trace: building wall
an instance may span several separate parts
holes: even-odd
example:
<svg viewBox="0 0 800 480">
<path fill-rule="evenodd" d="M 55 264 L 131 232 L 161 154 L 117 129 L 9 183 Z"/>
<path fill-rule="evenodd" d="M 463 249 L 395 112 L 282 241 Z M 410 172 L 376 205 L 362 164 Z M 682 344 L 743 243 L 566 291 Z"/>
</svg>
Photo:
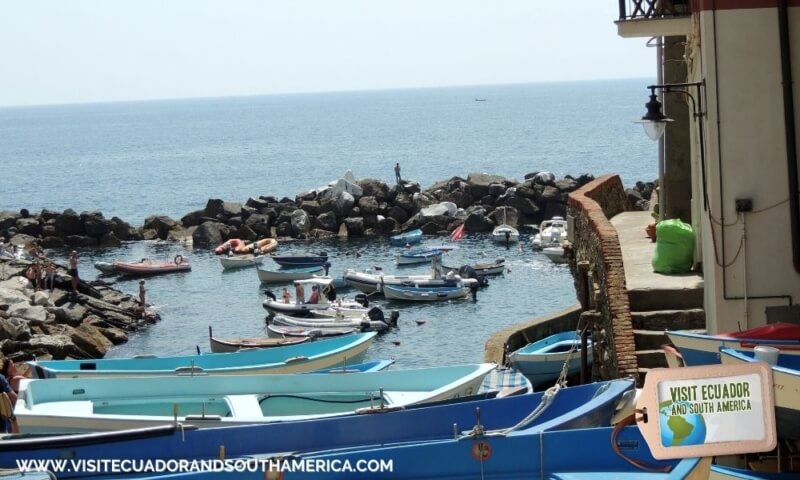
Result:
<svg viewBox="0 0 800 480">
<path fill-rule="evenodd" d="M 705 79 L 704 98 L 705 156 L 707 184 L 708 211 L 704 210 L 701 189 L 693 202 L 693 216 L 700 221 L 708 329 L 713 333 L 748 328 L 766 323 L 765 307 L 800 302 L 800 275 L 793 269 L 788 196 L 787 166 L 777 8 L 733 8 L 746 2 L 720 1 L 731 8 L 702 11 L 694 17 L 695 31 L 688 39 L 689 81 Z M 795 115 L 799 119 L 797 105 L 800 98 L 800 8 L 792 7 L 790 13 Z M 753 212 L 741 214 L 736 212 L 735 199 L 752 199 Z M 701 172 L 697 129 L 693 128 L 693 159 L 696 171 Z M 703 180 L 700 174 L 694 177 L 695 186 Z"/>
</svg>

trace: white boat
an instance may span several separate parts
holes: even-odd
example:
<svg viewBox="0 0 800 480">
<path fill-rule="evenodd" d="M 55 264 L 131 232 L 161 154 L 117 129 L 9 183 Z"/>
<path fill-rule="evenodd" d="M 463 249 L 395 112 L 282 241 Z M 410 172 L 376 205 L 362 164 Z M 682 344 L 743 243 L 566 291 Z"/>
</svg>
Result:
<svg viewBox="0 0 800 480">
<path fill-rule="evenodd" d="M 331 329 L 339 330 L 344 329 L 355 329 L 359 331 L 384 331 L 396 325 L 396 315 L 389 319 L 385 318 L 382 311 L 376 307 L 372 308 L 369 313 L 356 317 L 349 317 L 341 316 L 324 318 L 318 317 L 309 318 L 295 317 L 284 315 L 275 315 L 271 320 L 271 324 L 280 326 L 295 327 L 318 330 Z"/>
<path fill-rule="evenodd" d="M 484 378 L 497 365 L 491 364 L 472 364 L 456 366 L 355 373 L 345 375 L 323 374 L 312 375 L 196 376 L 88 379 L 84 378 L 32 380 L 27 378 L 21 382 L 19 398 L 14 408 L 21 433 L 72 433 L 148 427 L 179 422 L 206 428 L 304 419 L 395 410 L 410 405 L 455 398 L 477 392 Z"/>
<path fill-rule="evenodd" d="M 529 344 L 509 354 L 508 361 L 513 367 L 523 373 L 536 386 L 555 381 L 559 377 L 566 362 L 569 362 L 568 371 L 570 375 L 580 372 L 580 338 L 576 332 L 561 332 Z M 592 345 L 590 339 L 588 343 L 587 358 L 590 366 L 592 362 Z"/>
<path fill-rule="evenodd" d="M 436 278 L 434 274 L 424 275 L 386 275 L 382 273 L 368 273 L 349 269 L 345 271 L 343 278 L 346 285 L 357 289 L 365 293 L 372 293 L 382 291 L 381 285 L 397 285 L 427 281 Z"/>
<path fill-rule="evenodd" d="M 509 225 L 505 224 L 501 224 L 494 228 L 492 235 L 494 242 L 504 244 L 511 243 L 515 243 L 519 241 L 519 231 L 515 228 Z"/>
<path fill-rule="evenodd" d="M 223 269 L 232 269 L 249 267 L 263 264 L 262 263 L 263 259 L 269 257 L 261 255 L 257 256 L 251 254 L 242 255 L 220 256 L 219 258 Z"/>
<path fill-rule="evenodd" d="M 277 313 L 296 316 L 310 316 L 315 313 L 320 313 L 324 316 L 334 316 L 339 315 L 351 317 L 362 316 L 368 312 L 366 306 L 369 302 L 365 298 L 360 301 L 355 299 L 336 298 L 335 288 L 333 286 L 334 280 L 330 277 L 313 277 L 306 279 L 297 280 L 293 281 L 295 288 L 295 294 L 297 294 L 297 287 L 302 284 L 304 295 L 307 290 L 310 296 L 314 287 L 318 289 L 317 301 L 313 303 L 306 303 L 306 298 L 299 299 L 295 297 L 294 302 L 288 303 L 281 298 L 277 298 L 271 292 L 267 294 L 267 299 L 261 304 L 265 309 Z"/>
<path fill-rule="evenodd" d="M 323 266 L 316 266 L 289 268 L 274 270 L 267 270 L 258 265 L 256 269 L 260 283 L 283 283 L 312 278 L 316 274 L 323 270 Z"/>
<path fill-rule="evenodd" d="M 418 286 L 385 285 L 383 291 L 384 295 L 387 299 L 415 301 L 444 301 L 463 298 L 470 294 L 470 288 L 466 286 L 459 280 L 455 285 L 449 286 L 434 286 L 430 287 Z"/>
<path fill-rule="evenodd" d="M 531 243 L 534 250 L 539 250 L 551 246 L 560 246 L 563 241 L 567 239 L 567 222 L 563 217 L 557 216 L 553 216 L 550 220 L 546 220 L 541 223 L 538 228 L 539 231 L 533 236 Z"/>
<path fill-rule="evenodd" d="M 444 266 L 443 271 L 447 272 L 451 271 L 458 274 L 460 270 L 465 267 L 470 267 L 475 271 L 477 275 L 484 276 L 498 275 L 503 274 L 506 268 L 504 258 L 499 258 L 492 262 L 477 262 L 472 264 L 464 265 L 460 267 Z"/>
<path fill-rule="evenodd" d="M 564 250 L 563 246 L 550 246 L 542 249 L 542 253 L 549 259 L 554 263 L 558 264 L 562 264 L 568 262 L 564 254 Z"/>
<path fill-rule="evenodd" d="M 329 328 L 327 327 L 323 329 L 277 325 L 271 323 L 267 325 L 267 332 L 269 337 L 274 338 L 297 337 L 304 337 L 321 338 L 345 335 L 358 332 L 360 329 L 352 328 Z"/>
</svg>

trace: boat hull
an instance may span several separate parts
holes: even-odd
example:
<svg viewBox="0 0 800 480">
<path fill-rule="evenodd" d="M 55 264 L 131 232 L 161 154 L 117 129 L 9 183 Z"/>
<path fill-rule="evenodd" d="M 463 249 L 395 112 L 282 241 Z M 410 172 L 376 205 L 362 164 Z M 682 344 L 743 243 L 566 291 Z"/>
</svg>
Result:
<svg viewBox="0 0 800 480">
<path fill-rule="evenodd" d="M 563 332 L 532 343 L 508 355 L 508 360 L 511 365 L 528 377 L 533 385 L 540 385 L 550 382 L 554 382 L 560 375 L 566 362 L 568 362 L 568 375 L 579 374 L 581 366 L 580 345 L 580 337 L 574 332 Z M 587 359 L 590 366 L 592 362 L 591 339 L 588 342 Z M 570 355 L 570 351 L 574 346 L 576 350 Z"/>
<path fill-rule="evenodd" d="M 393 236 L 390 237 L 389 241 L 390 245 L 402 247 L 406 245 L 416 244 L 421 242 L 423 233 L 421 229 L 414 229 L 414 230 Z"/>
<path fill-rule="evenodd" d="M 220 256 L 220 262 L 223 268 L 227 270 L 232 269 L 245 268 L 260 265 L 265 257 L 261 256 L 256 257 L 249 255 L 233 256 L 229 257 L 225 256 Z"/>
<path fill-rule="evenodd" d="M 350 328 L 323 328 L 325 329 L 285 326 L 272 324 L 268 324 L 267 327 L 268 336 L 276 338 L 291 337 L 310 337 L 319 338 L 339 336 L 355 333 L 360 329 Z"/>
<path fill-rule="evenodd" d="M 323 267 L 319 266 L 312 267 L 301 267 L 282 270 L 266 270 L 257 266 L 257 274 L 261 283 L 285 283 L 297 280 L 303 280 L 311 278 L 322 271 Z"/>
<path fill-rule="evenodd" d="M 542 402 L 542 392 L 503 398 L 414 407 L 399 411 L 376 415 L 359 415 L 257 425 L 211 429 L 200 429 L 187 425 L 168 425 L 154 429 L 96 433 L 83 435 L 18 439 L 0 441 L 0 468 L 14 468 L 21 454 L 30 459 L 60 459 L 68 450 L 73 458 L 122 459 L 133 460 L 217 458 L 223 447 L 228 458 L 254 454 L 271 454 L 290 451 L 308 451 L 364 445 L 452 438 L 454 424 L 460 430 L 469 430 L 476 422 L 476 410 L 481 411 L 481 421 L 486 429 L 506 428 L 519 422 Z M 565 388 L 559 391 L 552 403 L 530 425 L 541 431 L 545 430 L 592 427 L 607 424 L 621 395 L 633 387 L 628 379 Z M 71 471 L 59 474 L 59 478 L 73 478 L 92 474 L 87 472 Z"/>
<path fill-rule="evenodd" d="M 323 266 L 328 260 L 328 256 L 272 256 L 271 258 L 278 264 L 284 267 L 295 267 L 318 266 Z"/>
<path fill-rule="evenodd" d="M 288 346 L 242 351 L 233 353 L 211 354 L 187 356 L 131 358 L 84 360 L 58 360 L 30 362 L 33 378 L 126 377 L 180 376 L 182 374 L 207 375 L 247 375 L 281 373 L 293 373 L 314 370 L 360 361 L 373 341 L 375 333 L 365 333 L 351 336 L 334 338 Z"/>
<path fill-rule="evenodd" d="M 185 261 L 181 261 L 181 263 L 169 262 L 155 262 L 146 260 L 141 262 L 126 262 L 116 261 L 112 264 L 115 271 L 121 275 L 132 276 L 148 276 L 172 273 L 186 272 L 191 270 L 191 265 Z"/>
<path fill-rule="evenodd" d="M 21 433 L 73 433 L 149 427 L 172 423 L 175 419 L 202 428 L 217 428 L 223 426 L 312 419 L 321 417 L 345 415 L 385 408 L 392 409 L 403 406 L 451 399 L 474 394 L 479 390 L 485 376 L 496 367 L 493 363 L 401 370 L 355 373 L 344 375 L 258 375 L 217 377 L 197 376 L 93 379 L 23 380 L 15 411 Z"/>
<path fill-rule="evenodd" d="M 436 301 L 444 301 L 465 298 L 470 292 L 470 288 L 461 286 L 455 287 L 437 287 L 427 288 L 409 287 L 390 285 L 385 285 L 383 289 L 384 296 L 388 299 L 394 300 L 417 301 L 429 302 Z"/>
<path fill-rule="evenodd" d="M 705 335 L 679 331 L 667 331 L 666 334 L 672 343 L 677 347 L 687 367 L 720 363 L 720 348 L 727 347 L 742 351 L 752 352 L 755 345 L 767 345 L 784 350 L 789 354 L 800 355 L 800 341 L 794 340 L 778 340 L 747 338 L 737 338 Z"/>
<path fill-rule="evenodd" d="M 564 248 L 560 246 L 555 247 L 547 247 L 542 249 L 542 253 L 550 260 L 554 263 L 558 264 L 562 264 L 567 262 L 564 252 Z"/>
</svg>

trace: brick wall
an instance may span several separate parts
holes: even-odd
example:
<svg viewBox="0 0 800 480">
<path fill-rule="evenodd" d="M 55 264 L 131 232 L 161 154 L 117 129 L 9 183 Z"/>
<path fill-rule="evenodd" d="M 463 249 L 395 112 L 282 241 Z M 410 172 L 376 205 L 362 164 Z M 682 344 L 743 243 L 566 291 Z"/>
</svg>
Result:
<svg viewBox="0 0 800 480">
<path fill-rule="evenodd" d="M 575 281 L 579 299 L 584 310 L 588 312 L 596 311 L 600 315 L 585 315 L 585 319 L 590 319 L 594 349 L 594 370 L 600 378 L 605 379 L 633 376 L 640 380 L 635 352 L 635 345 L 621 249 L 617 233 L 608 219 L 630 208 L 619 175 L 608 175 L 596 179 L 569 195 L 567 210 L 568 215 L 574 218 L 572 251 L 569 256 L 569 262 Z"/>
</svg>

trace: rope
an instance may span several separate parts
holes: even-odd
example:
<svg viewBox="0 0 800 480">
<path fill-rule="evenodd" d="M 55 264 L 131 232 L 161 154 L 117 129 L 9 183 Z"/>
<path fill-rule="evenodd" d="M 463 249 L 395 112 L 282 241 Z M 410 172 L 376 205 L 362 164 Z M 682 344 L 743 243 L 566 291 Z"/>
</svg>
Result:
<svg viewBox="0 0 800 480">
<path fill-rule="evenodd" d="M 279 394 L 272 395 L 268 394 L 259 400 L 259 404 L 267 400 L 274 398 L 291 398 L 311 401 L 324 403 L 345 404 L 349 404 L 360 403 L 369 401 L 372 402 L 380 399 L 380 397 L 371 396 L 371 397 L 348 400 L 330 400 L 301 395 Z"/>
<path fill-rule="evenodd" d="M 619 422 L 614 428 L 612 432 L 610 441 L 611 441 L 613 451 L 622 459 L 639 469 L 650 472 L 668 472 L 673 468 L 669 466 L 657 466 L 651 465 L 643 461 L 634 459 L 627 456 L 621 451 L 617 442 L 617 437 L 620 431 L 626 426 L 634 424 L 637 422 L 636 414 L 634 413 Z"/>
<path fill-rule="evenodd" d="M 529 414 L 518 423 L 505 429 L 495 430 L 484 432 L 482 425 L 477 425 L 469 432 L 458 438 L 458 440 L 481 437 L 504 436 L 512 432 L 523 428 L 527 426 L 542 414 L 551 404 L 556 395 L 561 388 L 561 386 L 557 384 L 545 391 L 539 405 Z"/>
</svg>

